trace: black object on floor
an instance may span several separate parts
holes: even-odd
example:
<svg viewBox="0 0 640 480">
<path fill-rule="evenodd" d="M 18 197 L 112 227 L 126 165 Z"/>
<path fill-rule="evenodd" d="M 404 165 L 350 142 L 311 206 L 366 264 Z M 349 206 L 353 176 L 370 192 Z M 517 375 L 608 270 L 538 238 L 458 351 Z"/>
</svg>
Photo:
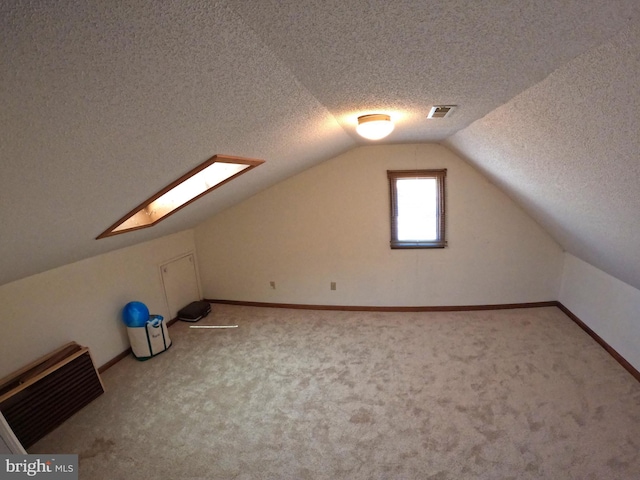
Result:
<svg viewBox="0 0 640 480">
<path fill-rule="evenodd" d="M 178 311 L 178 319 L 183 321 L 192 322 L 196 322 L 205 317 L 211 312 L 211 304 L 207 302 L 203 301 L 194 301 Z"/>
</svg>

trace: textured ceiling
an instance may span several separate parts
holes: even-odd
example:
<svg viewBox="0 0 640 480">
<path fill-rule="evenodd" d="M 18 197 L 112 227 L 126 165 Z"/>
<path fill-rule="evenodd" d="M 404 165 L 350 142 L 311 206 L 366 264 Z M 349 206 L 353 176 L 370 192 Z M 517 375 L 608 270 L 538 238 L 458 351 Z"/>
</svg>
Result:
<svg viewBox="0 0 640 480">
<path fill-rule="evenodd" d="M 209 216 L 293 174 L 361 144 L 354 132 L 356 115 L 376 110 L 391 113 L 398 125 L 386 143 L 445 141 L 497 182 L 539 220 L 571 252 L 640 289 L 640 267 L 632 241 L 638 238 L 638 198 L 624 196 L 638 180 L 638 95 L 631 84 L 638 75 L 638 31 L 640 3 L 635 0 L 580 0 L 559 2 L 484 0 L 453 0 L 436 2 L 375 0 L 351 2 L 319 0 L 113 2 L 32 0 L 0 2 L 0 163 L 0 284 L 77 260 L 195 226 Z M 268 162 L 151 228 L 98 241 L 93 238 L 132 208 L 176 178 L 216 153 L 261 158 Z M 441 121 L 424 120 L 431 104 L 459 104 L 452 117 Z M 602 195 L 595 179 L 604 179 L 618 195 Z M 616 108 L 606 105 L 612 95 Z M 603 118 L 614 110 L 619 117 Z"/>
<path fill-rule="evenodd" d="M 556 71 L 543 81 L 449 139 L 446 144 L 467 158 L 524 207 L 566 250 L 599 268 L 640 289 L 640 92 L 637 87 L 640 76 L 640 24 L 624 30 L 609 41 L 579 57 Z"/>
</svg>

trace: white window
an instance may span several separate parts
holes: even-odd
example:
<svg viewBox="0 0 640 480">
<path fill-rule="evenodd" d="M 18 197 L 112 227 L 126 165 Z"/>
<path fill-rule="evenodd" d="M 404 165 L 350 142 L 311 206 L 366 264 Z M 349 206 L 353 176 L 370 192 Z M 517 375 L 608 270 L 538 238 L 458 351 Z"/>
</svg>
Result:
<svg viewBox="0 0 640 480">
<path fill-rule="evenodd" d="M 390 188 L 391 212 L 391 248 L 442 248 L 446 247 L 445 228 L 445 185 L 446 169 L 441 170 L 414 170 L 392 171 L 387 172 Z"/>
</svg>

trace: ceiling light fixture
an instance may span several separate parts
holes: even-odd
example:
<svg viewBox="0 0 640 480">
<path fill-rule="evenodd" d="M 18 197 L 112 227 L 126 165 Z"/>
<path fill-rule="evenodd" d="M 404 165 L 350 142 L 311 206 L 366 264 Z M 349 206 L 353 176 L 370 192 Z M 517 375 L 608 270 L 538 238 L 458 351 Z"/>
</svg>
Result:
<svg viewBox="0 0 640 480">
<path fill-rule="evenodd" d="M 193 169 L 163 189 L 134 209 L 96 238 L 98 239 L 139 229 L 150 227 L 194 201 L 231 180 L 263 163 L 265 160 L 251 159 L 221 155 L 216 155 Z"/>
<path fill-rule="evenodd" d="M 389 115 L 383 114 L 371 114 L 358 117 L 358 125 L 356 128 L 357 133 L 361 136 L 370 140 L 379 140 L 389 135 L 393 131 L 394 126 Z"/>
</svg>

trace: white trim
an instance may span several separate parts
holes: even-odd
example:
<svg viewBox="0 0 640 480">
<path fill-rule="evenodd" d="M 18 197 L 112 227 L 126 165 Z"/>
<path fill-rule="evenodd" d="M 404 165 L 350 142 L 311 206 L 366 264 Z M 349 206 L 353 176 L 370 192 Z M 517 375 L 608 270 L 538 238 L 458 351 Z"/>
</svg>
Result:
<svg viewBox="0 0 640 480">
<path fill-rule="evenodd" d="M 3 415 L 0 412 L 0 436 L 11 452 L 13 454 L 28 454 L 24 448 L 19 441 L 11 429 Z"/>
</svg>

